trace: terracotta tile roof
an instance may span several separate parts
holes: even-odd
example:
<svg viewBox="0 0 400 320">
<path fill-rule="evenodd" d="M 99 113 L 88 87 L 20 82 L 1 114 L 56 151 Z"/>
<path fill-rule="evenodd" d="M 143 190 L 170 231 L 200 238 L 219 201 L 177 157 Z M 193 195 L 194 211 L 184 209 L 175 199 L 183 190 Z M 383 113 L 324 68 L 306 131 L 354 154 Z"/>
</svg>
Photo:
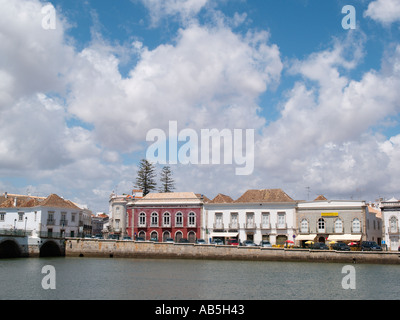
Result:
<svg viewBox="0 0 400 320">
<path fill-rule="evenodd" d="M 62 198 L 55 194 L 51 194 L 44 200 L 40 203 L 41 206 L 50 207 L 64 208 L 71 209 L 81 210 L 80 208 L 73 203 L 71 201 L 62 199 Z"/>
<path fill-rule="evenodd" d="M 203 196 L 203 202 L 206 203 L 210 202 L 211 201 L 208 197 L 203 194 L 204 195 L 200 194 L 197 194 L 197 193 L 195 194 L 200 200 Z"/>
<path fill-rule="evenodd" d="M 234 201 L 231 197 L 220 193 L 211 201 L 208 202 L 211 203 L 233 203 Z"/>
<path fill-rule="evenodd" d="M 320 195 L 315 199 L 313 200 L 316 201 L 324 201 L 329 200 L 322 195 Z"/>
<path fill-rule="evenodd" d="M 240 197 L 235 201 L 234 200 L 235 203 L 252 202 L 296 202 L 291 197 L 286 194 L 283 190 L 279 189 L 262 189 L 258 190 L 248 190 Z"/>
</svg>

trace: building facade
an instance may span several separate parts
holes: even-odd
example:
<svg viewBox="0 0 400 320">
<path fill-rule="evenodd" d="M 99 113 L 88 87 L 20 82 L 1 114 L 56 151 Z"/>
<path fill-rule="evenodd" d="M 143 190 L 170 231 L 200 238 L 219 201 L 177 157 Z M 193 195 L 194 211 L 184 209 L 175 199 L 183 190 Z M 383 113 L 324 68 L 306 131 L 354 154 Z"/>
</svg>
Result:
<svg viewBox="0 0 400 320">
<path fill-rule="evenodd" d="M 365 201 L 347 200 L 328 200 L 321 196 L 313 201 L 298 202 L 296 224 L 298 228 L 297 233 L 296 241 L 298 245 L 302 246 L 308 241 L 320 242 L 327 243 L 332 241 L 357 242 L 371 240 L 376 237 L 375 242 L 380 238 L 378 233 L 368 232 L 367 223 L 373 225 L 377 226 L 376 218 L 375 214 L 369 212 Z"/>
<path fill-rule="evenodd" d="M 400 231 L 399 227 L 400 213 L 400 201 L 394 198 L 386 201 L 381 201 L 380 207 L 382 211 L 383 229 L 383 238 L 388 249 L 389 250 L 398 250 L 400 243 Z"/>
<path fill-rule="evenodd" d="M 79 231 L 79 226 L 84 224 L 81 220 L 82 209 L 70 201 L 62 198 L 55 194 L 51 194 L 48 198 L 5 194 L 0 205 L 0 229 L 7 230 L 13 230 L 16 232 L 24 233 L 33 237 L 75 237 L 83 235 Z"/>
<path fill-rule="evenodd" d="M 263 189 L 259 190 L 248 190 L 240 197 L 235 201 L 228 196 L 220 194 L 204 205 L 204 214 L 206 225 L 206 237 L 209 242 L 215 239 L 220 239 L 226 243 L 228 239 L 235 239 L 241 242 L 246 240 L 250 240 L 258 244 L 263 240 L 267 240 L 273 245 L 283 245 L 288 241 L 292 241 L 295 237 L 296 226 L 295 225 L 296 202 L 283 191 L 280 189 Z"/>
<path fill-rule="evenodd" d="M 192 192 L 176 192 L 174 193 L 150 193 L 141 199 L 129 202 L 127 206 L 128 221 L 127 232 L 133 239 L 140 237 L 149 240 L 165 241 L 168 238 L 172 238 L 176 243 L 182 239 L 186 239 L 193 244 L 197 238 L 201 238 L 201 216 L 203 204 L 202 199 L 197 196 Z"/>
</svg>

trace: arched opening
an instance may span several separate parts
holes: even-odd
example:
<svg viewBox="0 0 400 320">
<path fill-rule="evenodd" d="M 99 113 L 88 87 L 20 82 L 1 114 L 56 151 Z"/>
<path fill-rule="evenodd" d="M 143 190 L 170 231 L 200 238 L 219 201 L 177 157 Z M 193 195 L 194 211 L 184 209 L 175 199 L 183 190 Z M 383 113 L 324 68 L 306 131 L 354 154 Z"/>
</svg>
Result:
<svg viewBox="0 0 400 320">
<path fill-rule="evenodd" d="M 195 243 L 196 239 L 196 233 L 192 231 L 191 230 L 188 234 L 188 241 L 191 243 Z"/>
<path fill-rule="evenodd" d="M 177 244 L 180 240 L 181 238 L 182 240 L 183 235 L 181 231 L 177 231 L 175 234 L 175 241 Z"/>
<path fill-rule="evenodd" d="M 169 231 L 164 231 L 163 236 L 163 240 L 162 238 L 163 242 L 167 242 L 166 241 L 167 238 L 171 238 L 171 235 Z"/>
<path fill-rule="evenodd" d="M 6 240 L 1 243 L 0 244 L 0 258 L 14 258 L 21 257 L 21 251 L 18 245 L 15 241 L 11 240 Z"/>
<path fill-rule="evenodd" d="M 40 251 L 40 257 L 45 257 L 62 256 L 62 253 L 60 247 L 53 241 L 47 241 L 41 246 Z"/>
</svg>

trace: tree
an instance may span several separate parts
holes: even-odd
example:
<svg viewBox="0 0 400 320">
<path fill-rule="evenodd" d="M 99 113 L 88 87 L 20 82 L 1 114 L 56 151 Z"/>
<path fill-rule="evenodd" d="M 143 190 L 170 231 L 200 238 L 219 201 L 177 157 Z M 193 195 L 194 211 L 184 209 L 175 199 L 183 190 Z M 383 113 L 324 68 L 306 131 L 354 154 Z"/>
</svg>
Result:
<svg viewBox="0 0 400 320">
<path fill-rule="evenodd" d="M 169 166 L 164 166 L 162 170 L 160 175 L 161 187 L 159 190 L 161 192 L 172 192 L 175 188 L 174 181 L 172 177 L 172 172 Z"/>
<path fill-rule="evenodd" d="M 139 165 L 139 169 L 137 175 L 135 188 L 137 188 L 143 190 L 143 196 L 144 196 L 151 192 L 151 191 L 156 189 L 156 183 L 155 179 L 156 175 L 155 170 L 155 166 L 151 163 L 145 159 L 142 159 Z"/>
</svg>

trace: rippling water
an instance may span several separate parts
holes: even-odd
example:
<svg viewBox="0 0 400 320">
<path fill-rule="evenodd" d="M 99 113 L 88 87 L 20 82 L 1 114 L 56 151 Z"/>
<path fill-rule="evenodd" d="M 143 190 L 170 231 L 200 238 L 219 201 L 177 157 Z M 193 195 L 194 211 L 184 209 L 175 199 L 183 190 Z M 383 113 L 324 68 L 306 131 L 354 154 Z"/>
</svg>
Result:
<svg viewBox="0 0 400 320">
<path fill-rule="evenodd" d="M 342 273 L 343 264 L 333 263 L 273 262 L 235 261 L 169 260 L 82 258 L 28 258 L 26 259 L 10 259 L 0 260 L 0 280 L 1 286 L 0 299 L 132 299 L 136 300 L 147 299 L 178 300 L 203 299 L 215 300 L 220 299 L 235 300 L 290 299 L 400 299 L 400 265 L 354 265 L 356 273 L 356 290 L 346 290 L 342 288 L 342 279 L 347 275 Z M 56 271 L 56 290 L 43 290 L 41 283 L 46 274 L 40 273 L 44 265 L 53 265 Z"/>
</svg>

